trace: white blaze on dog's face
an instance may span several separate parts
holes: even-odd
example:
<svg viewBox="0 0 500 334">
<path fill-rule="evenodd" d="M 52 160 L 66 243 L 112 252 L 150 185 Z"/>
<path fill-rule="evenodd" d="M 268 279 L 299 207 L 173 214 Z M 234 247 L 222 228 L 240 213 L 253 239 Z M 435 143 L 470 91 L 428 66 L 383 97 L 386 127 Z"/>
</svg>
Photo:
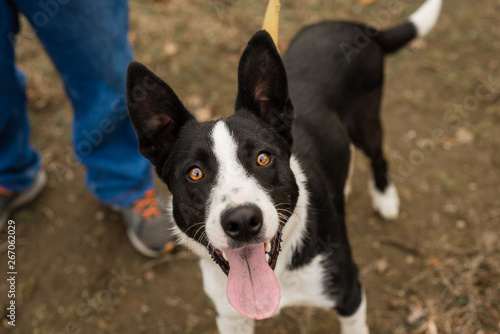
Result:
<svg viewBox="0 0 500 334">
<path fill-rule="evenodd" d="M 217 122 L 212 131 L 213 150 L 217 160 L 218 168 L 216 180 L 207 206 L 208 211 L 205 229 L 208 240 L 213 247 L 222 250 L 241 248 L 246 245 L 233 239 L 225 232 L 220 219 L 227 210 L 234 209 L 240 206 L 253 205 L 260 209 L 262 214 L 262 229 L 248 242 L 256 244 L 271 241 L 278 231 L 279 223 L 278 213 L 271 198 L 249 171 L 243 167 L 238 158 L 238 144 L 223 120 Z"/>
<path fill-rule="evenodd" d="M 285 68 L 270 35 L 263 31 L 256 34 L 250 41 L 241 58 L 238 70 L 238 90 L 234 116 L 215 122 L 198 123 L 185 108 L 171 88 L 141 64 L 131 63 L 127 76 L 127 102 L 131 119 L 138 135 L 141 153 L 153 163 L 159 176 L 168 186 L 172 194 L 172 211 L 177 226 L 189 238 L 203 245 L 224 273 L 228 274 L 227 295 L 230 304 L 248 318 L 261 319 L 269 317 L 277 310 L 280 300 L 280 290 L 274 271 L 280 250 L 282 228 L 293 213 L 298 199 L 298 187 L 290 165 L 292 134 L 293 107 L 289 97 Z"/>
</svg>

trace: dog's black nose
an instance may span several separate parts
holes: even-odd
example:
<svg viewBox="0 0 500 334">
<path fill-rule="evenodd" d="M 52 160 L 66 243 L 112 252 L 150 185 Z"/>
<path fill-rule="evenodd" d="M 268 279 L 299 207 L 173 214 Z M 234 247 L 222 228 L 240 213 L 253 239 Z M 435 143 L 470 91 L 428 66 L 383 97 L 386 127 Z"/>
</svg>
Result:
<svg viewBox="0 0 500 334">
<path fill-rule="evenodd" d="M 221 224 L 226 234 L 233 239 L 237 241 L 248 241 L 259 233 L 262 226 L 263 217 L 261 209 L 255 205 L 251 204 L 252 205 L 244 205 L 229 209 L 223 212 L 221 216 Z"/>
</svg>

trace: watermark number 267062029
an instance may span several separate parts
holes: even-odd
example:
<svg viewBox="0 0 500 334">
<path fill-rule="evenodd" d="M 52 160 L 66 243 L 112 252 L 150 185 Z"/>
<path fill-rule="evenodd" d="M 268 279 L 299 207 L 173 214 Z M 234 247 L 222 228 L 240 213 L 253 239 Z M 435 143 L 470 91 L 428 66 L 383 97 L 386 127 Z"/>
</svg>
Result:
<svg viewBox="0 0 500 334">
<path fill-rule="evenodd" d="M 15 221 L 9 219 L 7 226 L 8 230 L 7 261 L 7 276 L 8 288 L 7 295 L 9 302 L 7 308 L 7 316 L 9 326 L 15 326 L 16 314 L 16 278 L 17 274 L 16 267 L 16 226 Z"/>
</svg>

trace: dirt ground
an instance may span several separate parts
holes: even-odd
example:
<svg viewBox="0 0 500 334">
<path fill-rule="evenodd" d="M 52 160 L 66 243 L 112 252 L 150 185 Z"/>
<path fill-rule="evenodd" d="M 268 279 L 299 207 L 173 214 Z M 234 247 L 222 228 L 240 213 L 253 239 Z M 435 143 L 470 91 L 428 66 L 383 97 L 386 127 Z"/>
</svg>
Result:
<svg viewBox="0 0 500 334">
<path fill-rule="evenodd" d="M 368 298 L 368 322 L 372 333 L 454 333 L 477 334 L 500 333 L 500 49 L 499 0 L 465 1 L 445 1 L 442 15 L 435 29 L 424 40 L 418 40 L 387 60 L 383 120 L 385 128 L 385 147 L 392 174 L 401 198 L 401 213 L 397 222 L 384 221 L 372 211 L 366 185 L 370 176 L 369 163 L 358 151 L 353 192 L 347 205 L 347 221 L 352 248 Z M 18 65 L 28 76 L 29 111 L 33 130 L 33 143 L 43 157 L 43 163 L 49 177 L 48 186 L 34 203 L 16 212 L 13 217 L 17 224 L 17 318 L 15 329 L 6 324 L 7 286 L 4 280 L 0 285 L 0 333 L 216 333 L 214 304 L 204 295 L 196 257 L 183 249 L 171 256 L 153 260 L 142 257 L 132 249 L 119 216 L 103 206 L 89 194 L 84 185 L 84 169 L 74 160 L 70 136 L 72 111 L 57 73 L 24 20 L 17 47 Z M 132 0 L 130 39 L 134 45 L 136 59 L 148 65 L 174 88 L 200 120 L 231 115 L 236 91 L 236 69 L 240 54 L 247 41 L 260 26 L 267 1 L 217 0 Z M 365 0 L 309 1 L 290 0 L 281 2 L 280 49 L 284 50 L 295 33 L 306 24 L 325 19 L 346 19 L 373 23 L 385 27 L 401 22 L 424 1 L 398 0 Z M 257 330 L 266 333 L 339 333 L 335 312 L 305 308 L 288 308 L 277 317 L 257 323 Z M 7 263 L 5 232 L 0 238 L 0 258 Z"/>
</svg>

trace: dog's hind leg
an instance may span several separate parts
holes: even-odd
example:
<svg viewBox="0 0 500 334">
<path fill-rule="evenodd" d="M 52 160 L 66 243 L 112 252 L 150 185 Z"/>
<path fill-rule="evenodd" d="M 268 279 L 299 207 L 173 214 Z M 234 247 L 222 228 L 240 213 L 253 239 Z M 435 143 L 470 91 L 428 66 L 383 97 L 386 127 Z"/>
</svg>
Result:
<svg viewBox="0 0 500 334">
<path fill-rule="evenodd" d="M 384 191 L 380 191 L 372 179 L 368 183 L 368 188 L 372 201 L 372 206 L 384 219 L 393 220 L 397 219 L 399 212 L 399 196 L 396 187 L 391 183 L 389 183 Z"/>
<path fill-rule="evenodd" d="M 368 93 L 356 98 L 355 101 L 348 106 L 344 113 L 344 123 L 347 129 L 352 142 L 358 147 L 370 158 L 373 175 L 373 179 L 369 185 L 369 190 L 372 200 L 373 207 L 384 219 L 396 219 L 399 213 L 399 199 L 397 191 L 395 187 L 390 181 L 387 176 L 387 163 L 384 157 L 382 146 L 382 127 L 380 119 L 380 112 L 381 88 L 377 88 Z"/>
</svg>

